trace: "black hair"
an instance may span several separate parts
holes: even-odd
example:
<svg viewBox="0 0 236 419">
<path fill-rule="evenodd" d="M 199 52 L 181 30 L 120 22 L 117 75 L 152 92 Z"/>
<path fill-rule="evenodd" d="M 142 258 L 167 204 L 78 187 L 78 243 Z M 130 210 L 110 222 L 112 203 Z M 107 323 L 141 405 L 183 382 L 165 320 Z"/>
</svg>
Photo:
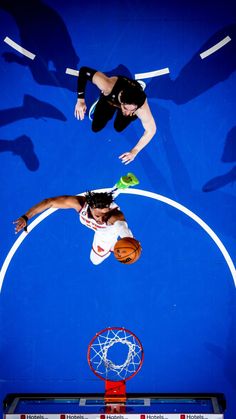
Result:
<svg viewBox="0 0 236 419">
<path fill-rule="evenodd" d="M 103 192 L 101 193 L 97 192 L 93 192 L 89 191 L 85 194 L 85 198 L 87 203 L 92 209 L 94 208 L 98 208 L 102 209 L 105 208 L 109 208 L 111 204 L 113 201 L 113 193 L 111 192 Z"/>
<path fill-rule="evenodd" d="M 124 90 L 122 90 L 120 97 L 121 102 L 127 104 L 133 104 L 137 106 L 139 108 L 143 105 L 146 99 L 146 95 L 143 90 L 141 86 L 137 81 L 133 80 L 129 80 L 127 79 L 129 83 L 127 85 Z"/>
</svg>

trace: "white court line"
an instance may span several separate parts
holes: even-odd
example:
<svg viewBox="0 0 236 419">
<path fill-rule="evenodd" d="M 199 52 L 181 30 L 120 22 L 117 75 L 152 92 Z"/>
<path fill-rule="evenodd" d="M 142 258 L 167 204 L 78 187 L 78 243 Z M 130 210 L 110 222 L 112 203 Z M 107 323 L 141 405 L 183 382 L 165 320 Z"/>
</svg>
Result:
<svg viewBox="0 0 236 419">
<path fill-rule="evenodd" d="M 25 56 L 33 60 L 35 59 L 36 55 L 32 53 L 18 44 L 14 41 L 8 37 L 5 37 L 4 42 L 6 43 L 13 48 Z"/>
<path fill-rule="evenodd" d="M 205 51 L 201 53 L 200 52 L 200 57 L 203 59 L 212 54 L 221 48 L 229 42 L 231 41 L 231 38 L 228 36 L 225 37 L 225 38 L 210 48 Z"/>
<path fill-rule="evenodd" d="M 136 80 L 140 78 L 142 79 L 155 77 L 170 73 L 170 72 L 169 68 L 164 68 L 162 69 L 150 72 L 140 73 L 135 74 L 135 78 Z"/>
<path fill-rule="evenodd" d="M 166 68 L 162 69 L 150 72 L 143 73 L 139 73 L 135 74 L 135 80 L 138 80 L 139 78 L 143 79 L 148 78 L 159 76 L 170 73 L 169 68 Z M 79 71 L 74 69 L 68 68 L 67 67 L 65 73 L 70 75 L 77 76 L 79 75 Z"/>
<path fill-rule="evenodd" d="M 211 228 L 198 216 L 190 210 L 181 204 L 173 200 L 162 195 L 138 189 L 129 189 L 127 190 L 123 190 L 119 193 L 138 195 L 154 199 L 155 200 L 160 201 L 177 209 L 185 214 L 197 223 L 212 239 L 221 252 L 231 273 L 235 285 L 236 287 L 236 270 L 232 260 L 228 252 L 223 244 L 219 238 Z M 0 292 L 2 287 L 5 275 L 7 271 L 9 265 L 15 253 L 21 244 L 28 234 L 24 231 L 18 238 L 13 245 L 8 254 L 2 266 L 0 273 Z M 30 232 L 42 221 L 48 216 L 59 209 L 50 209 L 45 211 L 36 218 L 28 227 L 28 232 Z M 95 190 L 95 192 L 106 192 L 107 190 L 111 191 L 111 188 L 101 189 Z M 82 195 L 85 193 L 80 193 L 78 195 Z"/>
<path fill-rule="evenodd" d="M 67 67 L 65 73 L 71 75 L 76 76 L 76 78 L 79 74 L 79 71 L 74 69 L 68 68 Z"/>
</svg>

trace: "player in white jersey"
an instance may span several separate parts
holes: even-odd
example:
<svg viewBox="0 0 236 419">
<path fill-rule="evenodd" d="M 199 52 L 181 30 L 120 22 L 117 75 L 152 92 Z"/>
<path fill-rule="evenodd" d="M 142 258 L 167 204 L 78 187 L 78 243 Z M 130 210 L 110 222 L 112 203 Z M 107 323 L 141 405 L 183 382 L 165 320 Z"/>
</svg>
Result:
<svg viewBox="0 0 236 419">
<path fill-rule="evenodd" d="M 90 255 L 90 259 L 94 265 L 98 265 L 110 256 L 118 237 L 134 237 L 128 226 L 124 216 L 119 207 L 115 204 L 114 199 L 120 192 L 120 190 L 139 183 L 136 177 L 129 172 L 128 175 L 121 178 L 114 189 L 111 189 L 106 192 L 96 192 L 88 191 L 85 195 L 73 196 L 66 195 L 45 199 L 31 208 L 14 222 L 15 226 L 15 232 L 17 233 L 23 229 L 27 230 L 27 224 L 28 220 L 46 210 L 50 208 L 55 208 L 66 209 L 71 208 L 76 210 L 79 214 L 81 223 L 95 232 L 91 251 Z"/>
</svg>

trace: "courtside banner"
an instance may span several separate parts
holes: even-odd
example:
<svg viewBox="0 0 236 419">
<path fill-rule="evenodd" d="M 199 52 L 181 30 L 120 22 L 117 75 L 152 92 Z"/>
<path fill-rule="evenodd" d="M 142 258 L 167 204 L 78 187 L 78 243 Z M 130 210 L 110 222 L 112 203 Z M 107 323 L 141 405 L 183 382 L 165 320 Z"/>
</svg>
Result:
<svg viewBox="0 0 236 419">
<path fill-rule="evenodd" d="M 172 413 L 142 414 L 95 414 L 78 414 L 72 413 L 74 414 L 5 414 L 4 417 L 6 419 L 224 419 L 224 415 L 216 413 L 214 414 L 202 414 L 196 413 L 198 414 L 190 413 L 191 414 L 185 413 L 184 414 L 178 413 Z"/>
</svg>

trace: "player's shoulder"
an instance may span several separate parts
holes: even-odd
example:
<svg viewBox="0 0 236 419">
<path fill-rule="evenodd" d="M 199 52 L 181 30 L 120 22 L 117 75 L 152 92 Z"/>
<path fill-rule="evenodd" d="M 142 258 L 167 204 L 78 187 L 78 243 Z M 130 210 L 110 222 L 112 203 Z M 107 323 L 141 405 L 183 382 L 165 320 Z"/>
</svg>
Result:
<svg viewBox="0 0 236 419">
<path fill-rule="evenodd" d="M 152 113 L 148 103 L 148 99 L 146 98 L 144 103 L 141 107 L 137 109 L 136 114 L 140 119 L 147 119 L 152 117 Z"/>
<path fill-rule="evenodd" d="M 67 196 L 67 198 L 66 200 L 68 205 L 77 210 L 78 211 L 82 210 L 81 209 L 84 205 L 86 201 L 84 196 L 80 195 L 70 195 L 72 196 Z"/>
<path fill-rule="evenodd" d="M 73 198 L 75 198 L 79 205 L 83 206 L 82 207 L 84 206 L 86 202 L 86 198 L 82 195 L 77 195 Z"/>
<path fill-rule="evenodd" d="M 114 76 L 110 77 L 107 76 L 103 73 L 99 71 L 97 71 L 94 76 L 93 78 L 93 82 L 105 95 L 110 93 L 115 84 L 117 80 L 117 77 Z"/>
<path fill-rule="evenodd" d="M 112 209 L 111 210 L 108 215 L 108 219 L 107 220 L 108 224 L 112 225 L 113 224 L 117 221 L 123 221 L 125 218 L 123 213 L 118 206 Z"/>
</svg>

